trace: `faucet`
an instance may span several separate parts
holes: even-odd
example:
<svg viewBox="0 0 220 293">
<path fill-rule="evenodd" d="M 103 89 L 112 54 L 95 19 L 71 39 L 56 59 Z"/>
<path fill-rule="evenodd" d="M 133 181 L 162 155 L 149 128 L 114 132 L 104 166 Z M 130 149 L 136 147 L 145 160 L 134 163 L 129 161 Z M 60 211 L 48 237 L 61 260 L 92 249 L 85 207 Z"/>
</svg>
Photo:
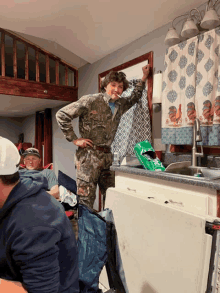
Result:
<svg viewBox="0 0 220 293">
<path fill-rule="evenodd" d="M 196 167 L 197 165 L 197 160 L 196 160 L 198 156 L 202 157 L 204 156 L 202 144 L 201 147 L 201 153 L 199 153 L 198 154 L 196 145 L 197 146 L 196 142 L 198 142 L 202 141 L 200 125 L 200 122 L 198 118 L 196 118 L 194 122 L 193 131 L 193 139 L 192 156 L 192 167 Z"/>
</svg>

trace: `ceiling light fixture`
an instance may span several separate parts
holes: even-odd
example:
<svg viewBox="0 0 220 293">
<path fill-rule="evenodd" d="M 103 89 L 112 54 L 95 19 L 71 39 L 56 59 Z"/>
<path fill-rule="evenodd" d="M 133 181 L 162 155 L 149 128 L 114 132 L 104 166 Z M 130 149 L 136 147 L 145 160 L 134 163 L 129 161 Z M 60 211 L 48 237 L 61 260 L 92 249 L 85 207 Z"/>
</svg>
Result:
<svg viewBox="0 0 220 293">
<path fill-rule="evenodd" d="M 188 15 L 189 14 L 183 14 L 185 15 L 181 15 L 177 17 L 173 20 L 170 28 L 169 29 L 164 42 L 165 42 L 165 45 L 172 46 L 178 44 L 181 40 L 178 33 L 177 32 L 173 24 L 176 19 L 180 17 Z"/>
<path fill-rule="evenodd" d="M 199 30 L 193 19 L 193 17 L 195 17 L 197 21 L 197 23 L 200 23 L 202 18 L 201 15 L 200 11 L 195 8 L 191 10 L 187 19 L 183 26 L 183 28 L 181 32 L 181 36 L 184 38 L 190 38 L 196 36 L 199 32 Z M 199 15 L 199 19 L 193 14 L 192 16 L 192 11 L 195 10 L 197 11 Z"/>
<path fill-rule="evenodd" d="M 176 17 L 172 22 L 171 26 L 169 29 L 164 42 L 166 44 L 164 45 L 172 46 L 176 44 L 177 44 L 183 40 L 186 39 L 193 37 L 197 35 L 201 32 L 210 29 L 212 29 L 220 25 L 220 20 L 215 9 L 216 4 L 220 0 L 216 0 L 214 4 L 213 5 L 212 0 L 209 0 L 206 5 L 206 8 L 204 12 L 204 16 L 203 18 L 201 12 L 197 9 L 196 8 L 192 9 L 189 13 Z M 173 24 L 173 23 L 178 17 L 187 16 L 185 15 L 189 16 L 185 19 L 184 18 L 183 26 L 181 32 L 181 37 L 180 37 L 175 28 Z M 196 15 L 191 12 L 195 11 L 199 14 L 197 15 Z M 195 18 L 196 22 L 195 24 L 194 20 Z M 182 40 L 181 39 L 182 36 Z"/>
<path fill-rule="evenodd" d="M 211 4 L 211 0 L 209 0 L 206 6 L 206 10 L 205 13 L 203 20 L 201 22 L 201 27 L 205 29 L 212 29 L 220 25 L 219 15 L 218 17 L 216 10 L 215 12 L 215 5 L 217 4 L 218 0 L 213 4 L 212 2 Z"/>
</svg>

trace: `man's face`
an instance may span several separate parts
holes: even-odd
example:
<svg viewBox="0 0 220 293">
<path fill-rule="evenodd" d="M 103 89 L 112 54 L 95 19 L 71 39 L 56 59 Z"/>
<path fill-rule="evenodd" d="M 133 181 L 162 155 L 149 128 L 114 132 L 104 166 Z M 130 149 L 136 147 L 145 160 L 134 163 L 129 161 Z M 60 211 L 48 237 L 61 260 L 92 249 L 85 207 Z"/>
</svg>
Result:
<svg viewBox="0 0 220 293">
<path fill-rule="evenodd" d="M 119 82 L 113 81 L 109 83 L 105 89 L 107 94 L 110 96 L 111 96 L 112 100 L 116 101 L 116 100 L 120 98 L 119 95 L 121 95 L 123 91 L 123 82 L 117 83 Z"/>
<path fill-rule="evenodd" d="M 27 155 L 26 157 L 25 155 L 24 162 L 24 163 L 27 169 L 30 170 L 37 170 L 39 168 L 41 161 L 42 160 L 38 157 L 34 155 Z"/>
</svg>

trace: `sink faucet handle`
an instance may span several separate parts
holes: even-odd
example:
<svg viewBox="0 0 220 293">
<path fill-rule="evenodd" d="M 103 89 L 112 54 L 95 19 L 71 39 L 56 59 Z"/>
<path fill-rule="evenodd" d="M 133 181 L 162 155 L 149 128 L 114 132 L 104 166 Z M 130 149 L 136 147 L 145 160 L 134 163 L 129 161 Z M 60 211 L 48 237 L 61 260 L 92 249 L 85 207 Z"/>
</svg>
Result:
<svg viewBox="0 0 220 293">
<path fill-rule="evenodd" d="M 201 152 L 200 153 L 198 152 L 197 151 L 196 156 L 198 156 L 203 157 L 204 155 L 203 150 L 203 146 L 201 144 Z"/>
</svg>

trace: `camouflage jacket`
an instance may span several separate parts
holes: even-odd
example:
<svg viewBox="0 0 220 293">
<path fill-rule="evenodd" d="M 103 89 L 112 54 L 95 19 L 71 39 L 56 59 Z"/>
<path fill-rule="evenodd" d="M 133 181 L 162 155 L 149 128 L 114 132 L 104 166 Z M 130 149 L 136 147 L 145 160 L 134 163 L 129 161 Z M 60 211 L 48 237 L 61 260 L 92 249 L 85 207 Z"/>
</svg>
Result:
<svg viewBox="0 0 220 293">
<path fill-rule="evenodd" d="M 77 101 L 70 104 L 60 109 L 56 114 L 56 118 L 59 126 L 63 132 L 66 139 L 70 142 L 78 138 L 73 129 L 72 124 L 72 120 L 79 117 L 79 131 L 82 138 L 91 139 L 95 145 L 103 147 L 108 146 L 110 147 L 114 139 L 120 120 L 121 116 L 135 104 L 141 98 L 143 89 L 145 88 L 145 83 L 140 81 L 136 86 L 132 92 L 131 96 L 124 98 L 119 98 L 115 103 L 115 109 L 113 115 L 110 107 L 108 103 L 112 98 L 105 93 L 100 93 L 91 95 L 87 95 L 82 97 Z"/>
</svg>

